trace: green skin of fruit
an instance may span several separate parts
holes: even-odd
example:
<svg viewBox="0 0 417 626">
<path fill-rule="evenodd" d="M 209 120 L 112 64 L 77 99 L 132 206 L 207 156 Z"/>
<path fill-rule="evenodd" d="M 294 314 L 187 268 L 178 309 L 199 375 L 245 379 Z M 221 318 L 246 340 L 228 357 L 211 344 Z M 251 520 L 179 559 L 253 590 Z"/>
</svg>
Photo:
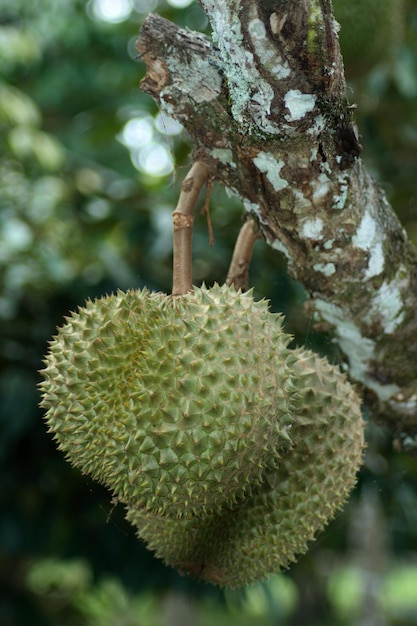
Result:
<svg viewBox="0 0 417 626">
<path fill-rule="evenodd" d="M 261 483 L 265 472 L 274 469 L 291 444 L 290 429 L 293 419 L 292 403 L 295 396 L 292 374 L 295 355 L 286 347 L 291 338 L 282 331 L 282 316 L 270 314 L 266 302 L 255 302 L 250 293 L 242 294 L 231 288 L 216 286 L 209 290 L 202 286 L 177 299 L 145 290 L 118 293 L 87 304 L 69 316 L 49 346 L 41 386 L 48 427 L 71 463 L 107 486 L 122 503 L 166 516 L 177 517 L 203 516 L 229 506 L 245 497 Z"/>
<path fill-rule="evenodd" d="M 200 520 L 168 520 L 130 508 L 126 518 L 137 527 L 139 536 L 157 556 L 180 571 L 219 586 L 229 588 L 241 587 L 263 579 L 287 566 L 308 549 L 309 543 L 343 505 L 355 483 L 357 471 L 361 463 L 364 444 L 364 430 L 358 397 L 339 370 L 312 352 L 298 352 L 294 373 L 299 391 L 295 423 L 292 430 L 293 447 L 282 460 L 276 472 L 266 472 L 263 483 L 251 497 L 219 515 L 212 515 Z"/>
</svg>

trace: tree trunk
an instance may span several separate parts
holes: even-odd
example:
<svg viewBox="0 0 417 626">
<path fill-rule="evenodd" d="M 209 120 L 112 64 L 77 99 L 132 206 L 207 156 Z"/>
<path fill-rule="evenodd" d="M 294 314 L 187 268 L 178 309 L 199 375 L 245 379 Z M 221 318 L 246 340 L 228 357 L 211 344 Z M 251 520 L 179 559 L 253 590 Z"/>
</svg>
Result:
<svg viewBox="0 0 417 626">
<path fill-rule="evenodd" d="M 369 174 L 359 156 L 361 147 L 353 117 L 354 106 L 349 106 L 338 40 L 338 26 L 332 15 L 331 0 L 200 0 L 213 28 L 212 42 L 205 36 L 177 26 L 156 15 L 150 15 L 143 24 L 137 48 L 148 69 L 141 88 L 155 98 L 163 112 L 184 124 L 195 145 L 194 158 L 206 162 L 213 176 L 240 197 L 247 213 L 257 217 L 264 240 L 287 256 L 290 274 L 305 285 L 317 324 L 331 331 L 347 359 L 351 379 L 360 385 L 364 400 L 378 419 L 392 429 L 399 445 L 409 452 L 417 449 L 417 255 L 382 191 Z"/>
</svg>

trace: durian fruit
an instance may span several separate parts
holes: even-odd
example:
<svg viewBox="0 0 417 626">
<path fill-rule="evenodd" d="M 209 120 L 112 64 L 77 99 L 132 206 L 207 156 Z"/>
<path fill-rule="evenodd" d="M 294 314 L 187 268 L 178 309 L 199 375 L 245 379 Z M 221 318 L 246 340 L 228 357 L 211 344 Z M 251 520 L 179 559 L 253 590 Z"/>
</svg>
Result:
<svg viewBox="0 0 417 626">
<path fill-rule="evenodd" d="M 282 330 L 282 316 L 269 313 L 266 302 L 255 302 L 251 294 L 236 292 L 232 287 L 216 286 L 210 289 L 203 287 L 177 298 L 145 290 L 122 292 L 91 302 L 69 316 L 51 343 L 45 363 L 41 388 L 48 427 L 71 463 L 107 486 L 120 501 L 136 509 L 173 517 L 203 516 L 233 505 L 261 485 L 265 473 L 275 469 L 291 444 L 292 406 L 296 390 L 293 380 L 294 352 L 286 348 L 291 338 Z"/>
<path fill-rule="evenodd" d="M 200 519 L 182 520 L 167 519 L 146 513 L 133 507 L 128 508 L 127 519 L 137 527 L 139 536 L 157 556 L 178 570 L 222 587 L 237 588 L 262 579 L 286 567 L 308 548 L 309 543 L 343 505 L 355 483 L 357 471 L 361 463 L 364 444 L 363 425 L 358 396 L 338 368 L 309 351 L 297 351 L 297 360 L 294 364 L 294 378 L 299 394 L 295 409 L 295 421 L 291 433 L 293 447 L 282 460 L 277 471 L 266 471 L 263 482 L 249 498 L 226 511 Z"/>
</svg>

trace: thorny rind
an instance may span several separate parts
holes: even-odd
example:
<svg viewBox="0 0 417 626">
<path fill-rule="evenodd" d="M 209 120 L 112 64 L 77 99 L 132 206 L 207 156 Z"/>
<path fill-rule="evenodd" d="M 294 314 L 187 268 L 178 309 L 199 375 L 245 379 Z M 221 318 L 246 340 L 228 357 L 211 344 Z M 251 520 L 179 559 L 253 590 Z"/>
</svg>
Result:
<svg viewBox="0 0 417 626">
<path fill-rule="evenodd" d="M 213 44 L 203 35 L 182 29 L 153 14 L 144 21 L 137 47 L 148 69 L 141 88 L 155 98 L 163 111 L 183 123 L 195 143 L 194 158 L 206 162 L 213 176 L 243 200 L 246 211 L 257 219 L 265 241 L 286 255 L 290 273 L 306 286 L 318 322 L 327 324 L 347 359 L 351 378 L 362 385 L 366 401 L 376 416 L 389 425 L 404 447 L 417 436 L 417 256 L 382 191 L 367 172 L 359 157 L 360 146 L 352 108 L 347 99 L 337 33 L 339 28 L 332 15 L 330 0 L 273 1 L 200 0 L 213 28 Z"/>
</svg>

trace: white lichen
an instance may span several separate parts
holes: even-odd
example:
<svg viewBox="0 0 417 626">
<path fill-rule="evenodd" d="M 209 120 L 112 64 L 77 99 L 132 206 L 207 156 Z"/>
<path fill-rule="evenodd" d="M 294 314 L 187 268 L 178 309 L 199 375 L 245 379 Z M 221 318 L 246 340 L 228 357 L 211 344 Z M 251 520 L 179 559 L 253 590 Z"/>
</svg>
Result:
<svg viewBox="0 0 417 626">
<path fill-rule="evenodd" d="M 268 226 L 268 222 L 262 213 L 260 205 L 258 203 L 254 203 L 250 201 L 246 198 L 241 198 L 243 202 L 244 208 L 246 212 L 252 215 L 255 215 L 258 221 L 261 226 Z"/>
<path fill-rule="evenodd" d="M 292 258 L 290 253 L 288 249 L 283 243 L 282 241 L 277 238 L 272 240 L 268 238 L 267 241 L 270 246 L 278 251 L 283 253 L 289 262 L 290 263 L 292 263 Z"/>
<path fill-rule="evenodd" d="M 274 96 L 274 91 L 270 84 L 266 81 L 258 70 L 254 56 L 246 47 L 247 43 L 242 33 L 239 12 L 240 2 L 236 0 L 219 4 L 216 0 L 201 0 L 208 15 L 213 31 L 212 38 L 219 48 L 223 73 L 227 80 L 231 98 L 231 114 L 238 123 L 247 127 L 250 133 L 250 127 L 254 124 L 262 131 L 273 134 L 277 134 L 281 132 L 280 126 L 270 120 L 271 106 Z M 254 30 L 260 34 L 259 27 L 255 24 Z"/>
<path fill-rule="evenodd" d="M 229 198 L 233 198 L 235 197 L 239 198 L 242 202 L 244 201 L 241 195 L 236 188 L 228 186 L 225 186 L 225 190 L 226 194 Z"/>
<path fill-rule="evenodd" d="M 369 212 L 365 212 L 356 233 L 352 239 L 352 242 L 355 246 L 367 251 L 375 237 L 376 231 L 376 224 L 375 219 L 371 216 Z"/>
<path fill-rule="evenodd" d="M 310 162 L 314 162 L 317 160 L 318 152 L 318 146 L 314 145 L 311 149 L 310 156 Z"/>
<path fill-rule="evenodd" d="M 384 252 L 382 243 L 376 243 L 370 250 L 371 254 L 368 263 L 368 268 L 365 273 L 365 278 L 368 279 L 374 276 L 381 274 L 384 268 L 385 261 L 384 258 Z"/>
<path fill-rule="evenodd" d="M 360 224 L 355 234 L 352 239 L 352 244 L 356 247 L 369 252 L 368 266 L 364 273 L 364 278 L 369 279 L 380 274 L 383 271 L 385 262 L 383 247 L 383 241 L 384 235 L 378 223 L 367 208 L 363 216 Z"/>
<path fill-rule="evenodd" d="M 322 133 L 326 126 L 326 121 L 323 115 L 317 115 L 314 120 L 314 121 L 311 126 L 307 129 L 306 134 L 310 136 L 316 137 Z"/>
<path fill-rule="evenodd" d="M 334 264 L 330 262 L 326 263 L 318 263 L 313 266 L 314 270 L 321 273 L 326 276 L 330 276 L 334 274 L 336 272 L 336 268 Z"/>
<path fill-rule="evenodd" d="M 313 94 L 306 94 L 297 89 L 290 89 L 284 96 L 284 101 L 285 107 L 289 110 L 289 114 L 285 115 L 285 119 L 290 122 L 299 120 L 305 117 L 305 115 L 313 110 L 316 102 L 316 96 Z"/>
<path fill-rule="evenodd" d="M 232 11 L 226 2 L 220 7 L 214 2 L 206 0 L 205 4 L 213 30 L 212 38 L 220 49 L 224 72 L 227 77 L 232 98 L 232 114 L 237 121 L 243 122 L 242 116 L 250 98 L 250 69 L 253 63 L 253 55 L 244 48 L 240 22 L 237 11 Z"/>
<path fill-rule="evenodd" d="M 326 173 L 330 175 L 331 178 L 333 175 L 333 173 L 329 163 L 326 161 L 320 163 L 320 170 L 324 173 Z"/>
<path fill-rule="evenodd" d="M 350 375 L 355 380 L 361 382 L 374 391 L 382 401 L 389 399 L 401 389 L 395 384 L 383 385 L 370 376 L 369 371 L 376 358 L 375 342 L 369 338 L 362 335 L 360 329 L 349 316 L 348 312 L 332 303 L 319 299 L 315 301 L 316 309 L 319 313 L 322 319 L 326 321 L 334 327 L 334 333 L 341 348 L 348 358 Z"/>
<path fill-rule="evenodd" d="M 299 214 L 304 215 L 313 210 L 313 206 L 310 199 L 305 197 L 301 190 L 294 188 L 292 191 L 295 201 L 294 212 Z"/>
<path fill-rule="evenodd" d="M 176 100 L 178 96 L 172 93 L 173 89 L 180 89 L 183 93 L 191 96 L 196 103 L 209 102 L 218 97 L 222 88 L 222 78 L 217 68 L 211 65 L 207 59 L 193 54 L 191 65 L 186 65 L 179 63 L 176 55 L 167 58 L 167 65 L 170 71 L 176 75 L 175 86 L 169 85 L 160 92 L 161 98 L 164 102 L 164 108 L 168 111 L 168 101 L 172 99 Z"/>
<path fill-rule="evenodd" d="M 258 58 L 262 59 L 262 64 L 274 75 L 279 79 L 285 79 L 290 75 L 291 71 L 287 61 L 285 60 L 278 54 L 275 46 L 273 46 L 267 35 L 264 23 L 257 16 L 249 22 L 248 29 L 251 40 L 253 44 L 254 50 Z M 256 7 L 253 4 L 253 9 Z"/>
<path fill-rule="evenodd" d="M 258 41 L 264 42 L 266 38 L 266 31 L 264 23 L 258 18 L 255 18 L 250 21 L 248 25 L 248 31 L 251 38 L 254 43 Z"/>
<path fill-rule="evenodd" d="M 286 16 L 284 13 L 284 17 L 280 17 L 276 12 L 272 12 L 270 16 L 269 20 L 272 33 L 276 35 L 280 33 L 284 24 L 286 20 Z"/>
<path fill-rule="evenodd" d="M 338 185 L 339 193 L 333 195 L 333 200 L 332 205 L 333 209 L 342 210 L 345 206 L 348 196 L 349 187 L 348 183 L 348 179 L 346 175 L 342 175 L 338 180 Z"/>
<path fill-rule="evenodd" d="M 284 161 L 277 161 L 272 154 L 262 151 L 261 150 L 253 160 L 254 163 L 260 172 L 265 173 L 267 178 L 273 187 L 275 191 L 279 191 L 288 186 L 288 181 L 280 177 L 280 172 L 285 165 Z"/>
<path fill-rule="evenodd" d="M 263 221 L 262 215 L 260 211 L 260 207 L 258 203 L 254 203 L 250 202 L 247 198 L 243 198 L 243 204 L 246 212 L 250 213 L 254 213 L 258 216 L 260 223 L 262 223 L 266 224 L 267 223 L 264 219 Z"/>
<path fill-rule="evenodd" d="M 215 159 L 226 165 L 230 166 L 231 168 L 236 169 L 237 167 L 236 163 L 233 160 L 233 155 L 231 150 L 226 148 L 214 148 L 210 150 L 210 152 L 214 159 Z"/>
<path fill-rule="evenodd" d="M 318 240 L 322 239 L 322 235 L 324 224 L 321 218 L 310 218 L 303 221 L 301 225 L 300 233 L 303 238 Z"/>
<path fill-rule="evenodd" d="M 372 303 L 369 317 L 370 321 L 379 321 L 383 327 L 384 333 L 389 334 L 393 333 L 400 324 L 404 321 L 405 315 L 403 299 L 403 295 L 408 286 L 408 280 L 402 279 L 401 278 L 405 268 L 400 268 L 392 281 L 384 281 L 372 298 Z"/>
<path fill-rule="evenodd" d="M 320 205 L 323 201 L 326 196 L 330 193 L 331 180 L 326 173 L 322 172 L 315 181 L 314 179 L 311 184 L 312 188 L 312 200 L 314 204 Z"/>
</svg>

